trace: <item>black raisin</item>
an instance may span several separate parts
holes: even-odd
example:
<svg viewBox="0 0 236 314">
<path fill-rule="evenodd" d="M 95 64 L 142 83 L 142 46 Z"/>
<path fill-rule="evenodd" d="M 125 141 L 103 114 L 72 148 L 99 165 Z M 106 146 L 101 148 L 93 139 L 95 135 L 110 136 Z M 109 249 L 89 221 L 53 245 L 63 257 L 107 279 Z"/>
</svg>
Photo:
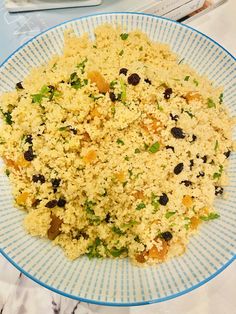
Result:
<svg viewBox="0 0 236 314">
<path fill-rule="evenodd" d="M 22 81 L 17 83 L 16 84 L 16 89 L 21 90 L 19 89 L 24 89 L 23 84 L 22 86 Z"/>
<path fill-rule="evenodd" d="M 128 70 L 127 68 L 121 68 L 119 72 L 119 74 L 124 74 L 126 77 Z"/>
<path fill-rule="evenodd" d="M 25 142 L 31 144 L 32 144 L 33 139 L 32 136 L 33 135 L 27 135 L 25 139 Z"/>
<path fill-rule="evenodd" d="M 201 170 L 197 176 L 197 178 L 202 177 L 206 176 L 204 175 L 206 174 L 202 171 Z"/>
<path fill-rule="evenodd" d="M 53 193 L 56 193 L 58 189 L 57 188 L 53 188 Z"/>
<path fill-rule="evenodd" d="M 28 151 L 24 152 L 24 156 L 25 160 L 30 161 L 32 161 L 34 159 L 35 155 L 34 156 L 32 147 L 29 147 Z"/>
<path fill-rule="evenodd" d="M 140 76 L 136 73 L 131 74 L 128 78 L 128 82 L 129 84 L 134 86 L 138 85 L 138 84 L 140 81 Z"/>
<path fill-rule="evenodd" d="M 161 235 L 162 238 L 166 241 L 170 241 L 172 238 L 173 237 L 171 232 L 167 231 L 165 233 L 164 231 Z"/>
<path fill-rule="evenodd" d="M 147 77 L 145 80 L 144 78 L 145 83 L 146 83 L 150 85 L 152 84 L 151 79 L 150 81 Z"/>
<path fill-rule="evenodd" d="M 48 85 L 49 91 L 51 94 L 55 89 L 55 87 L 51 85 Z"/>
<path fill-rule="evenodd" d="M 176 165 L 174 169 L 174 173 L 177 175 L 181 173 L 183 171 L 184 165 L 183 163 L 180 163 Z"/>
<path fill-rule="evenodd" d="M 107 213 L 105 218 L 105 222 L 109 223 L 111 218 L 110 213 Z"/>
<path fill-rule="evenodd" d="M 229 158 L 229 157 L 231 153 L 231 151 L 229 150 L 226 152 L 224 152 L 225 157 L 228 158 Z"/>
<path fill-rule="evenodd" d="M 57 200 L 57 206 L 60 207 L 64 207 L 66 204 L 66 200 L 62 198 L 59 198 L 58 202 Z"/>
<path fill-rule="evenodd" d="M 52 186 L 55 188 L 59 187 L 61 180 L 62 179 L 56 178 L 55 178 L 51 180 Z"/>
<path fill-rule="evenodd" d="M 164 94 L 164 98 L 167 99 L 169 99 L 171 95 L 173 92 L 172 88 L 166 88 L 163 94 Z"/>
<path fill-rule="evenodd" d="M 34 182 L 38 182 L 39 180 L 41 184 L 45 183 L 45 179 L 44 175 L 38 174 L 40 175 L 33 175 L 32 177 L 32 181 Z"/>
<path fill-rule="evenodd" d="M 159 203 L 164 206 L 168 203 L 169 199 L 167 195 L 168 194 L 163 193 L 160 197 L 159 199 Z"/>
<path fill-rule="evenodd" d="M 188 180 L 184 180 L 180 182 L 182 183 L 180 184 L 184 184 L 187 188 L 188 187 L 192 185 L 192 182 Z"/>
<path fill-rule="evenodd" d="M 196 141 L 197 137 L 197 136 L 193 134 L 192 136 L 192 140 L 189 142 L 193 143 L 192 142 Z"/>
<path fill-rule="evenodd" d="M 173 115 L 171 112 L 170 114 L 171 120 L 176 121 L 178 121 L 179 117 L 178 115 Z"/>
<path fill-rule="evenodd" d="M 166 149 L 170 149 L 174 152 L 175 152 L 174 147 L 169 145 L 165 146 Z"/>
<path fill-rule="evenodd" d="M 224 191 L 224 189 L 220 186 L 215 186 L 215 195 L 222 195 Z"/>
<path fill-rule="evenodd" d="M 110 92 L 109 95 L 111 101 L 114 102 L 116 101 L 116 96 L 114 92 Z"/>
<path fill-rule="evenodd" d="M 192 158 L 190 161 L 190 169 L 191 171 L 194 165 L 194 160 Z"/>
<path fill-rule="evenodd" d="M 77 130 L 73 128 L 70 128 L 70 132 L 71 130 L 73 134 L 76 135 L 77 134 Z"/>
<path fill-rule="evenodd" d="M 50 208 L 55 208 L 53 207 L 57 206 L 57 200 L 52 200 L 48 202 L 47 202 L 45 206 L 45 207 Z"/>
<path fill-rule="evenodd" d="M 185 135 L 182 129 L 178 127 L 174 127 L 171 129 L 171 133 L 175 138 L 180 139 L 186 138 L 185 137 Z"/>
<path fill-rule="evenodd" d="M 206 163 L 207 161 L 207 156 L 205 155 L 202 157 L 203 163 Z"/>
</svg>

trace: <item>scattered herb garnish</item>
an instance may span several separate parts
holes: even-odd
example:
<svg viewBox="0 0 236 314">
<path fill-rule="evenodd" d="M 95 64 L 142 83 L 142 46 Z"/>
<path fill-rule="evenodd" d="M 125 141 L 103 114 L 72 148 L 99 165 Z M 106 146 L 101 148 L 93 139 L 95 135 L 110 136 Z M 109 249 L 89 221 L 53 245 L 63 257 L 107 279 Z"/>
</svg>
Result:
<svg viewBox="0 0 236 314">
<path fill-rule="evenodd" d="M 217 139 L 215 142 L 215 145 L 214 147 L 215 153 L 219 147 L 219 143 Z"/>
<path fill-rule="evenodd" d="M 216 103 L 215 105 L 214 101 L 210 98 L 207 99 L 207 104 L 208 108 L 216 108 Z"/>
<path fill-rule="evenodd" d="M 96 258 L 100 258 L 101 256 L 98 251 L 98 247 L 101 245 L 101 240 L 98 238 L 96 238 L 93 244 L 88 247 L 88 253 L 85 255 L 87 255 L 89 259 L 96 257 Z"/>
<path fill-rule="evenodd" d="M 143 203 L 141 203 L 136 206 L 136 210 L 140 210 L 146 207 L 147 206 Z"/>
<path fill-rule="evenodd" d="M 149 147 L 149 152 L 154 153 L 155 153 L 160 149 L 160 145 L 159 142 L 156 142 Z"/>
<path fill-rule="evenodd" d="M 184 110 L 184 112 L 188 114 L 191 118 L 195 117 L 194 114 L 193 115 L 190 111 Z"/>
<path fill-rule="evenodd" d="M 87 56 L 82 62 L 77 65 L 78 66 L 76 67 L 80 69 L 82 74 L 84 74 L 85 70 L 84 72 L 85 67 L 85 63 L 88 61 Z"/>
<path fill-rule="evenodd" d="M 12 125 L 13 123 L 11 112 L 8 111 L 8 112 L 3 113 L 5 121 L 7 124 Z"/>
<path fill-rule="evenodd" d="M 110 82 L 110 89 L 114 89 L 116 84 L 118 83 L 116 82 L 118 81 L 114 80 Z"/>
<path fill-rule="evenodd" d="M 120 227 L 113 226 L 111 229 L 113 232 L 119 235 L 123 235 L 126 233 L 119 228 Z"/>
<path fill-rule="evenodd" d="M 116 143 L 117 141 L 117 144 L 121 145 L 125 145 L 124 144 L 123 140 L 119 139 L 117 139 Z"/>
<path fill-rule="evenodd" d="M 220 215 L 216 213 L 212 213 L 214 212 L 210 213 L 209 215 L 205 216 L 200 216 L 200 219 L 204 221 L 207 221 L 216 219 L 220 217 Z"/>
<path fill-rule="evenodd" d="M 121 33 L 123 34 L 120 34 L 120 36 L 122 40 L 126 40 L 128 38 L 129 34 L 125 33 Z"/>
<path fill-rule="evenodd" d="M 223 96 L 224 96 L 222 92 L 219 97 L 219 103 L 222 104 L 223 100 Z"/>
<path fill-rule="evenodd" d="M 138 224 L 138 222 L 133 220 L 129 221 L 131 222 L 126 223 L 121 226 L 123 228 L 128 228 L 133 226 L 137 224 Z"/>
<path fill-rule="evenodd" d="M 122 102 L 125 102 L 126 98 L 126 85 L 122 79 L 120 80 L 121 90 L 121 97 L 120 97 Z"/>
<path fill-rule="evenodd" d="M 73 88 L 78 89 L 79 89 L 88 84 L 88 80 L 87 79 L 83 79 L 83 81 L 81 81 L 81 80 L 78 76 L 76 72 L 73 72 L 70 76 L 69 82 Z"/>
<path fill-rule="evenodd" d="M 160 203 L 159 202 L 159 198 L 156 194 L 152 193 L 151 198 L 151 204 L 155 209 L 156 211 L 159 207 Z"/>
<path fill-rule="evenodd" d="M 11 170 L 7 169 L 6 168 L 5 173 L 8 177 L 10 175 L 10 171 Z"/>
<path fill-rule="evenodd" d="M 139 148 L 136 148 L 134 152 L 136 153 L 134 154 L 140 153 L 141 152 Z"/>
<path fill-rule="evenodd" d="M 103 96 L 102 95 L 96 96 L 92 94 L 90 94 L 89 97 L 95 101 L 101 98 L 103 98 Z"/>
<path fill-rule="evenodd" d="M 213 174 L 213 179 L 219 179 L 221 176 L 223 172 L 223 165 L 220 165 L 219 167 L 219 171 Z"/>
<path fill-rule="evenodd" d="M 124 54 L 124 50 L 122 49 L 119 53 L 120 57 L 121 56 Z"/>
<path fill-rule="evenodd" d="M 165 219 L 166 217 L 168 219 L 176 213 L 175 211 L 173 212 L 169 211 L 171 212 L 167 212 L 165 215 Z"/>
<path fill-rule="evenodd" d="M 124 159 L 127 161 L 129 161 L 129 157 L 127 156 L 126 155 Z"/>
<path fill-rule="evenodd" d="M 184 79 L 184 81 L 188 81 L 190 77 L 191 76 L 186 76 Z"/>
<path fill-rule="evenodd" d="M 158 101 L 157 104 L 157 109 L 161 111 L 163 111 L 163 107 L 159 105 Z"/>
<path fill-rule="evenodd" d="M 112 107 L 111 108 L 111 112 L 114 117 L 116 110 L 114 106 Z"/>
<path fill-rule="evenodd" d="M 199 84 L 199 82 L 195 79 L 194 78 L 193 82 L 197 87 Z"/>
<path fill-rule="evenodd" d="M 123 247 L 119 249 L 118 249 L 114 247 L 114 248 L 110 250 L 111 255 L 114 257 L 118 257 L 123 253 L 127 253 L 128 251 L 128 249 L 124 247 Z"/>
</svg>

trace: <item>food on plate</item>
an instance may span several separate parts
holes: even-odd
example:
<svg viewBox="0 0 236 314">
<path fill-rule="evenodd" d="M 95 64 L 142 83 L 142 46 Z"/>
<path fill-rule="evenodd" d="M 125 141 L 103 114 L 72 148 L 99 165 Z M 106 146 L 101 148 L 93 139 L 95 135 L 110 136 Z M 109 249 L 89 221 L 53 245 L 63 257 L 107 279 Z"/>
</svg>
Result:
<svg viewBox="0 0 236 314">
<path fill-rule="evenodd" d="M 3 121 L 0 132 L 0 154 L 5 162 L 5 170 L 11 182 L 16 205 L 25 211 L 24 227 L 31 235 L 47 238 L 63 248 L 67 257 L 72 260 L 86 254 L 89 258 L 98 257 L 122 258 L 127 256 L 138 265 L 155 264 L 184 252 L 191 235 L 195 233 L 203 222 L 219 218 L 213 204 L 215 197 L 222 196 L 227 180 L 226 171 L 230 154 L 233 149 L 232 134 L 233 123 L 223 103 L 223 90 L 196 72 L 186 64 L 164 44 L 151 42 L 149 38 L 138 30 L 127 33 L 103 24 L 95 30 L 96 39 L 92 42 L 86 34 L 79 38 L 71 31 L 66 31 L 63 55 L 55 55 L 47 64 L 32 70 L 22 82 L 17 82 L 15 90 L 1 95 L 0 104 Z"/>
</svg>

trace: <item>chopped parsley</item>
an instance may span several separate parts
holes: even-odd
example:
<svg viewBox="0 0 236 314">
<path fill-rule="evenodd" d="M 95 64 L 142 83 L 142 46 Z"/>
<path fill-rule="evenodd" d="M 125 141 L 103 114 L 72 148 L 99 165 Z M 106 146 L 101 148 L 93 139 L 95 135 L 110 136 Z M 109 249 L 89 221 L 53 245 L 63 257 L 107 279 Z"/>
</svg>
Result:
<svg viewBox="0 0 236 314">
<path fill-rule="evenodd" d="M 217 179 L 220 180 L 218 179 L 222 176 L 223 170 L 223 165 L 220 165 L 219 167 L 219 171 L 213 174 L 213 179 Z"/>
<path fill-rule="evenodd" d="M 122 102 L 125 102 L 126 98 L 126 85 L 122 79 L 120 80 L 121 90 L 121 96 L 120 97 Z"/>
<path fill-rule="evenodd" d="M 216 140 L 214 148 L 215 152 L 216 152 L 219 147 L 219 143 L 218 140 Z"/>
<path fill-rule="evenodd" d="M 193 82 L 196 86 L 196 88 L 199 84 L 199 82 L 195 79 L 194 78 Z"/>
<path fill-rule="evenodd" d="M 158 101 L 157 104 L 157 109 L 161 111 L 163 111 L 163 107 L 159 105 Z"/>
<path fill-rule="evenodd" d="M 150 153 L 155 153 L 160 149 L 160 145 L 159 142 L 156 142 L 150 146 L 148 150 L 149 150 Z"/>
<path fill-rule="evenodd" d="M 122 142 L 124 141 L 120 139 L 116 139 L 118 140 L 116 141 L 118 145 L 124 145 L 126 143 Z"/>
<path fill-rule="evenodd" d="M 123 235 L 126 233 L 119 228 L 120 227 L 113 226 L 111 229 L 113 232 L 119 235 Z"/>
<path fill-rule="evenodd" d="M 9 178 L 10 172 L 10 171 L 11 170 L 7 169 L 6 168 L 5 173 Z"/>
<path fill-rule="evenodd" d="M 78 67 L 80 69 L 82 74 L 84 74 L 85 70 L 84 72 L 86 62 L 88 61 L 87 56 L 82 62 L 77 65 L 77 69 Z"/>
<path fill-rule="evenodd" d="M 158 196 L 156 194 L 152 193 L 151 198 L 151 205 L 154 207 L 155 211 L 159 208 L 159 204 L 160 205 Z"/>
<path fill-rule="evenodd" d="M 220 217 L 220 215 L 216 213 L 212 213 L 214 212 L 210 213 L 209 215 L 205 216 L 200 216 L 200 219 L 204 221 L 207 221 L 216 219 Z"/>
<path fill-rule="evenodd" d="M 122 49 L 119 53 L 120 57 L 121 56 L 124 54 L 124 50 Z"/>
<path fill-rule="evenodd" d="M 116 110 L 114 106 L 112 107 L 111 108 L 111 112 L 114 117 Z"/>
<path fill-rule="evenodd" d="M 207 99 L 207 104 L 208 108 L 216 108 L 216 103 L 215 105 L 214 101 L 210 98 Z"/>
<path fill-rule="evenodd" d="M 114 248 L 110 250 L 110 254 L 114 257 L 118 257 L 123 253 L 127 253 L 128 251 L 128 249 L 124 247 L 123 247 L 119 249 L 118 249 L 114 247 Z"/>
<path fill-rule="evenodd" d="M 76 72 L 73 72 L 70 76 L 69 82 L 73 88 L 78 89 L 79 89 L 88 84 L 88 80 L 86 79 L 81 80 L 78 76 Z"/>
<path fill-rule="evenodd" d="M 136 210 L 140 210 L 146 207 L 147 206 L 143 203 L 141 203 L 136 206 Z"/>
<path fill-rule="evenodd" d="M 8 112 L 3 113 L 5 122 L 10 125 L 14 124 L 13 123 L 11 112 L 8 111 Z"/>
<path fill-rule="evenodd" d="M 193 114 L 189 111 L 185 110 L 183 111 L 189 115 L 191 119 L 196 116 L 193 115 L 195 114 Z"/>
<path fill-rule="evenodd" d="M 141 45 L 139 48 L 139 51 L 143 51 L 143 47 Z"/>
<path fill-rule="evenodd" d="M 129 157 L 127 156 L 126 155 L 124 159 L 127 161 L 129 161 Z"/>
<path fill-rule="evenodd" d="M 188 81 L 190 77 L 191 76 L 186 76 L 184 79 L 184 81 Z"/>
<path fill-rule="evenodd" d="M 222 104 L 224 95 L 223 94 L 222 92 L 219 97 L 219 103 Z"/>
<path fill-rule="evenodd" d="M 118 81 L 114 80 L 110 82 L 110 88 L 113 89 L 114 89 L 116 84 L 118 83 L 116 82 Z"/>
<path fill-rule="evenodd" d="M 134 154 L 141 153 L 140 149 L 138 148 L 136 148 L 134 152 L 136 153 Z"/>
<path fill-rule="evenodd" d="M 132 227 L 137 224 L 138 224 L 138 222 L 133 220 L 131 220 L 131 221 L 122 225 L 121 227 L 126 228 Z"/>
<path fill-rule="evenodd" d="M 93 258 L 97 257 L 95 258 L 99 258 L 102 256 L 99 253 L 98 248 L 101 244 L 101 240 L 98 238 L 96 238 L 93 244 L 88 247 L 88 251 L 86 255 L 87 255 L 89 259 Z"/>
<path fill-rule="evenodd" d="M 168 212 L 165 214 L 165 218 L 168 219 L 176 213 L 175 211 L 173 212 L 169 211 L 171 212 Z"/>
<path fill-rule="evenodd" d="M 123 40 L 127 40 L 127 39 L 129 35 L 130 34 L 125 33 L 121 33 L 123 34 L 120 34 L 120 38 Z"/>
</svg>

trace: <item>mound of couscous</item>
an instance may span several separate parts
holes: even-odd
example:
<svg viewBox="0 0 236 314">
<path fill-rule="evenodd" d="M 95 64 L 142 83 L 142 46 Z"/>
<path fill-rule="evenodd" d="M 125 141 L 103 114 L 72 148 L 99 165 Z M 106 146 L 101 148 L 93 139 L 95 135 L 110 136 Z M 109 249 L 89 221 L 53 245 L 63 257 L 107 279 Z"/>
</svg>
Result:
<svg viewBox="0 0 236 314">
<path fill-rule="evenodd" d="M 164 44 L 150 42 L 146 35 L 138 31 L 124 33 L 106 24 L 95 29 L 96 41 L 90 41 L 87 35 L 78 38 L 71 32 L 65 33 L 65 45 L 63 54 L 54 57 L 45 65 L 33 70 L 22 82 L 17 83 L 15 91 L 4 93 L 0 99 L 0 108 L 4 122 L 0 130 L 0 154 L 5 162 L 5 170 L 11 181 L 16 205 L 26 211 L 24 227 L 33 236 L 45 237 L 62 247 L 68 259 L 75 259 L 85 254 L 89 257 L 129 257 L 137 264 L 151 264 L 160 262 L 184 252 L 190 236 L 194 233 L 202 222 L 218 218 L 213 206 L 214 197 L 223 195 L 223 186 L 228 183 L 225 171 L 233 145 L 231 136 L 233 124 L 223 104 L 223 92 L 221 88 L 215 88 L 207 78 L 198 75 L 195 71 L 185 64 Z"/>
</svg>

